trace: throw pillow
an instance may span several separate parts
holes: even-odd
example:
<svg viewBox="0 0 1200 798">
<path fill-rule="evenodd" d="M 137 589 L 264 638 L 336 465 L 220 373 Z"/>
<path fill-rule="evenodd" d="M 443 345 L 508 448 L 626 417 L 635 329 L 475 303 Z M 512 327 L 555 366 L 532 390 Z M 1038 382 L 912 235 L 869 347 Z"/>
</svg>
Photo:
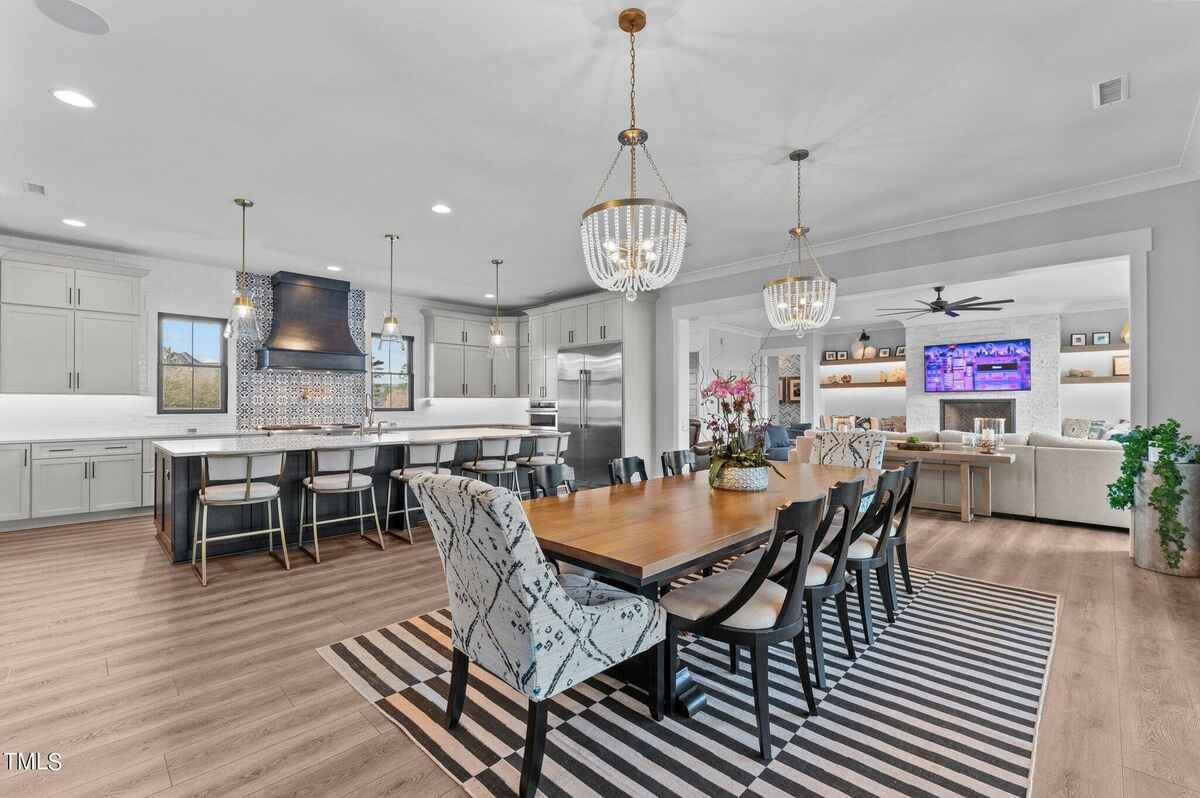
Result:
<svg viewBox="0 0 1200 798">
<path fill-rule="evenodd" d="M 1062 422 L 1062 437 L 1088 439 L 1092 421 L 1089 419 L 1064 418 Z"/>
<path fill-rule="evenodd" d="M 1092 420 L 1088 430 L 1087 438 L 1093 440 L 1101 440 L 1106 439 L 1109 426 L 1106 420 L 1097 419 L 1099 420 Z"/>
</svg>

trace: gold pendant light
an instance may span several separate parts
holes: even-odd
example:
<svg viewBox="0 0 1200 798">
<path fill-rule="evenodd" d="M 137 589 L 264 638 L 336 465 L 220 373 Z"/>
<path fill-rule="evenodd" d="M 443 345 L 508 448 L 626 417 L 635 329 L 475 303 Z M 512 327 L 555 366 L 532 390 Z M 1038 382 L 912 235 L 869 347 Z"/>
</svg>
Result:
<svg viewBox="0 0 1200 798">
<path fill-rule="evenodd" d="M 261 345 L 261 334 L 258 323 L 258 314 L 249 294 L 245 260 L 246 224 L 246 210 L 254 206 L 254 201 L 243 198 L 235 198 L 233 202 L 241 208 L 241 265 L 238 273 L 235 297 L 229 318 L 224 331 L 224 336 L 228 339 L 246 342 L 255 347 Z"/>
<path fill-rule="evenodd" d="M 502 351 L 505 357 L 510 357 L 510 348 L 505 346 L 506 341 L 503 332 L 503 327 L 500 314 L 499 266 L 504 263 L 502 259 L 491 259 L 495 272 L 495 313 L 489 325 L 489 356 L 495 358 L 498 351 Z"/>
<path fill-rule="evenodd" d="M 674 280 L 681 266 L 687 234 L 687 213 L 675 201 L 646 146 L 649 133 L 637 127 L 635 98 L 636 82 L 636 60 L 635 35 L 646 26 L 646 14 L 641 9 L 631 8 L 619 12 L 618 27 L 629 35 L 630 53 L 630 126 L 618 134 L 618 150 L 591 206 L 582 215 L 580 230 L 584 259 L 590 277 L 599 286 L 607 290 L 624 293 L 627 300 L 634 301 L 638 292 L 660 289 Z M 637 196 L 637 155 L 640 147 L 668 198 L 664 200 Z M 625 198 L 599 201 L 616 164 L 627 147 L 629 160 L 629 195 Z"/>
<path fill-rule="evenodd" d="M 388 311 L 382 322 L 380 336 L 381 341 L 392 342 L 397 342 L 401 340 L 400 331 L 400 323 L 394 312 L 394 243 L 398 235 L 390 233 L 385 235 L 389 242 L 389 298 Z"/>
</svg>

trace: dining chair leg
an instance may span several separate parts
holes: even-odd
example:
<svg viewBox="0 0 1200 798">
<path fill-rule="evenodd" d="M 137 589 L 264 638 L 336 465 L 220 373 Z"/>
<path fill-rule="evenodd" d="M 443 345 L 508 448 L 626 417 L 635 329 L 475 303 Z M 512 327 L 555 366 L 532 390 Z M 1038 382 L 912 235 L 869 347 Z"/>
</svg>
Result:
<svg viewBox="0 0 1200 798">
<path fill-rule="evenodd" d="M 856 654 L 854 646 L 848 608 L 848 597 L 844 590 L 836 595 L 835 600 L 839 621 L 842 631 L 847 654 L 851 660 L 856 659 Z"/>
<path fill-rule="evenodd" d="M 668 619 L 665 632 L 664 703 L 664 712 L 669 716 L 674 714 L 676 675 L 678 668 L 678 646 L 675 632 Z"/>
<path fill-rule="evenodd" d="M 391 533 L 391 529 L 390 520 L 393 514 L 391 507 L 391 501 L 393 484 L 396 480 L 389 475 L 388 482 L 388 487 L 385 500 L 385 512 L 383 521 L 384 529 Z"/>
<path fill-rule="evenodd" d="M 807 656 L 804 626 L 802 623 L 800 632 L 792 642 L 794 654 L 803 691 L 808 709 L 808 716 L 814 716 L 818 714 Z"/>
<path fill-rule="evenodd" d="M 453 650 L 451 678 L 447 707 L 446 728 L 452 731 L 458 724 L 465 702 L 469 665 L 469 660 L 466 654 L 455 648 Z"/>
<path fill-rule="evenodd" d="M 298 532 L 297 542 L 299 549 L 303 550 L 304 546 L 303 541 L 303 536 L 305 517 L 305 492 L 302 486 L 299 492 Z"/>
<path fill-rule="evenodd" d="M 372 517 L 375 523 L 379 546 L 381 550 L 386 548 L 383 532 L 379 519 L 375 495 L 374 486 L 369 489 L 371 498 L 372 512 Z"/>
<path fill-rule="evenodd" d="M 546 701 L 536 701 L 530 700 L 529 703 L 524 753 L 519 788 L 519 798 L 531 798 L 535 796 L 540 778 L 545 745 L 545 739 L 547 724 L 547 708 Z"/>
<path fill-rule="evenodd" d="M 772 753 L 768 689 L 769 685 L 767 668 L 768 658 L 767 646 L 761 643 L 757 643 L 750 647 L 751 665 L 755 712 L 757 720 L 760 756 L 764 761 L 770 761 Z"/>
<path fill-rule="evenodd" d="M 895 547 L 898 557 L 901 574 L 903 578 L 906 593 L 911 595 L 913 591 L 907 555 L 907 548 L 906 543 L 901 543 Z"/>
<path fill-rule="evenodd" d="M 277 496 L 275 501 L 278 519 L 280 546 L 284 566 L 286 570 L 290 570 L 290 561 L 287 546 L 285 527 L 283 519 L 282 499 Z"/>
<path fill-rule="evenodd" d="M 652 718 L 656 721 L 661 721 L 663 717 L 663 697 L 665 682 L 665 642 L 660 642 L 647 651 L 644 655 L 648 663 L 649 671 L 647 675 L 648 683 L 647 698 L 649 710 Z"/>
<path fill-rule="evenodd" d="M 806 602 L 807 621 L 811 634 L 811 649 L 813 664 L 814 683 L 818 689 L 826 689 L 827 685 L 823 652 L 823 632 L 821 623 L 823 599 L 813 599 Z"/>
<path fill-rule="evenodd" d="M 874 634 L 871 611 L 871 590 L 869 574 L 864 572 L 857 572 L 856 589 L 864 635 L 867 645 L 874 644 Z"/>
<path fill-rule="evenodd" d="M 884 606 L 888 624 L 895 623 L 895 609 L 894 576 L 891 566 L 890 553 L 885 559 L 885 564 L 874 570 Z"/>
<path fill-rule="evenodd" d="M 272 555 L 274 551 L 274 525 L 272 519 L 271 501 L 266 503 L 267 520 L 266 525 L 268 537 L 268 550 Z M 251 507 L 251 513 L 253 513 L 253 504 Z"/>
<path fill-rule="evenodd" d="M 737 675 L 739 671 L 739 653 L 737 645 L 734 643 L 729 643 L 729 672 L 734 675 Z"/>
</svg>

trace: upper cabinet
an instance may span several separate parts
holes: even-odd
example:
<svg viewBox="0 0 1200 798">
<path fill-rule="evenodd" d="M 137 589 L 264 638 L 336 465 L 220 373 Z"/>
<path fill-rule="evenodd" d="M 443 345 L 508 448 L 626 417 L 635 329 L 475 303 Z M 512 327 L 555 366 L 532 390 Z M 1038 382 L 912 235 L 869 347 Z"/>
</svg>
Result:
<svg viewBox="0 0 1200 798">
<path fill-rule="evenodd" d="M 89 310 L 134 315 L 140 313 L 140 279 L 133 276 L 6 259 L 0 266 L 0 301 L 6 303 Z"/>
<path fill-rule="evenodd" d="M 585 306 L 577 306 L 561 310 L 561 345 L 566 346 L 588 343 L 587 334 L 587 314 Z"/>
<path fill-rule="evenodd" d="M 139 313 L 140 301 L 140 279 L 124 275 L 76 270 L 75 277 L 76 309 L 134 315 Z"/>
<path fill-rule="evenodd" d="M 531 343 L 530 338 L 530 322 L 527 318 L 519 321 L 517 327 L 517 332 L 518 340 L 517 345 L 520 347 L 529 347 Z"/>
<path fill-rule="evenodd" d="M 477 347 L 485 347 L 489 345 L 490 330 L 488 321 L 481 321 L 467 320 L 463 322 L 464 328 L 464 344 Z"/>
<path fill-rule="evenodd" d="M 91 394 L 130 394 L 136 392 L 137 374 L 134 355 L 136 351 L 139 328 L 136 317 L 114 314 L 80 311 L 75 314 L 75 392 Z"/>
<path fill-rule="evenodd" d="M 74 393 L 75 379 L 75 312 L 58 308 L 3 304 L 0 308 L 0 391 L 14 393 Z"/>
<path fill-rule="evenodd" d="M 458 344 L 465 343 L 464 323 L 462 319 L 437 316 L 433 321 L 433 343 Z"/>
<path fill-rule="evenodd" d="M 447 315 L 433 309 L 423 310 L 426 320 L 426 330 L 430 340 L 429 350 L 432 378 L 429 382 L 430 397 L 457 398 L 513 398 L 524 395 L 522 387 L 525 383 L 518 377 L 517 339 L 528 327 L 520 326 L 516 318 L 501 318 L 501 330 L 506 344 L 493 353 L 490 349 L 490 318 Z"/>
<path fill-rule="evenodd" d="M 590 303 L 586 306 L 587 326 L 587 343 L 597 343 L 620 340 L 622 336 L 622 328 L 623 298 L 613 299 Z"/>
</svg>

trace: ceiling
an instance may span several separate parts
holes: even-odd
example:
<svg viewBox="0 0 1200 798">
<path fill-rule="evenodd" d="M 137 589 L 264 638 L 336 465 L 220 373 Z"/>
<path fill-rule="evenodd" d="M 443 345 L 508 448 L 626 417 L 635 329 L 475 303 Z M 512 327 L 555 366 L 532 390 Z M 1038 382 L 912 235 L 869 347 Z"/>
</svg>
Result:
<svg viewBox="0 0 1200 798">
<path fill-rule="evenodd" d="M 250 196 L 248 259 L 252 270 L 322 271 L 330 263 L 358 285 L 386 285 L 386 231 L 398 232 L 398 283 L 406 294 L 481 304 L 493 278 L 489 258 L 505 258 L 501 300 L 511 306 L 589 291 L 578 240 L 578 215 L 591 201 L 627 121 L 627 42 L 613 24 L 620 2 L 577 0 L 512 3 L 355 0 L 345 3 L 86 0 L 112 27 L 108 36 L 85 36 L 54 24 L 28 0 L 0 3 L 0 232 L 234 267 L 239 254 L 237 196 Z M 1200 3 L 1079 0 L 980 4 L 949 0 L 898 3 L 792 2 L 700 0 L 644 2 L 650 25 L 639 38 L 638 119 L 674 195 L 689 211 L 690 237 L 684 271 L 780 251 L 794 218 L 791 149 L 805 145 L 814 152 L 806 173 L 806 221 L 820 243 L 1176 166 L 1186 146 L 1200 87 Z M 1091 83 L 1128 72 L 1132 99 L 1097 111 L 1091 104 Z M 98 103 L 91 111 L 62 105 L 48 91 L 61 86 L 79 89 Z M 46 185 L 45 198 L 21 192 L 25 179 Z M 86 229 L 66 228 L 61 217 L 82 218 Z M 452 215 L 430 213 L 435 202 L 452 205 Z"/>
</svg>

